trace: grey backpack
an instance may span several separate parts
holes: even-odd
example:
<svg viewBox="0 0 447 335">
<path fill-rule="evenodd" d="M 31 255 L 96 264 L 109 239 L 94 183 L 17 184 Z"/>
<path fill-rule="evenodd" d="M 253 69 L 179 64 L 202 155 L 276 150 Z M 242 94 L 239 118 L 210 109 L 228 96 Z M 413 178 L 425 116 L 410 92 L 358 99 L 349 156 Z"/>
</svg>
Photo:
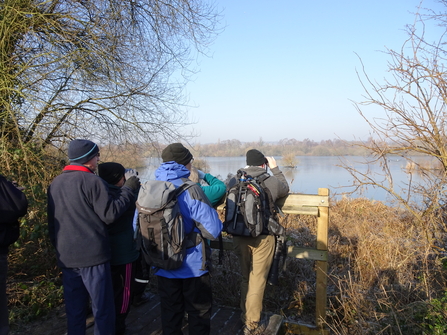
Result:
<svg viewBox="0 0 447 335">
<path fill-rule="evenodd" d="M 265 180 L 270 177 L 266 172 L 256 177 L 249 176 L 247 172 L 241 169 L 237 173 L 237 182 L 227 190 L 225 209 L 224 231 L 235 236 L 250 236 L 255 237 L 270 234 L 277 236 L 281 236 L 285 234 L 284 228 L 279 224 L 277 215 L 278 211 L 274 203 L 270 190 L 265 186 Z"/>
<path fill-rule="evenodd" d="M 138 212 L 138 226 L 137 237 L 143 256 L 147 263 L 155 267 L 170 270 L 179 268 L 182 264 L 186 253 L 186 249 L 199 244 L 202 240 L 201 234 L 194 232 L 185 232 L 182 217 L 177 199 L 180 194 L 196 183 L 189 180 L 177 188 L 171 182 L 163 181 L 151 180 L 145 182 L 141 187 L 138 196 L 136 204 Z"/>
</svg>

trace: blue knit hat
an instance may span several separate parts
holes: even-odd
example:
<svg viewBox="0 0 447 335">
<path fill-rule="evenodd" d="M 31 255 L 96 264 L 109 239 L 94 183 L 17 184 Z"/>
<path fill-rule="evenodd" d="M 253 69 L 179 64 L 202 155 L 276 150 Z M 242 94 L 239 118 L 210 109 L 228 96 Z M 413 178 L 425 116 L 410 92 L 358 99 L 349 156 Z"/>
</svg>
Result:
<svg viewBox="0 0 447 335">
<path fill-rule="evenodd" d="M 96 156 L 99 151 L 98 146 L 93 142 L 88 140 L 82 139 L 75 139 L 70 142 L 68 149 L 68 157 L 71 162 L 76 163 L 82 164 L 86 163 Z"/>
</svg>

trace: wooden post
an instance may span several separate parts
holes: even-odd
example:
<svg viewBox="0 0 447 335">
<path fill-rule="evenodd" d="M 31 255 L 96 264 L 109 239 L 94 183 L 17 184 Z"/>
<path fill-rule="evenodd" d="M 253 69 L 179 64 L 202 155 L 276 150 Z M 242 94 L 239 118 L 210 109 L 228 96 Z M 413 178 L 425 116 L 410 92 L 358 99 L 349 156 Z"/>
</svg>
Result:
<svg viewBox="0 0 447 335">
<path fill-rule="evenodd" d="M 317 328 L 322 329 L 325 327 L 324 323 L 326 319 L 327 291 L 327 273 L 328 265 L 327 261 L 316 261 L 316 322 Z M 321 250 L 328 251 L 328 235 L 329 213 L 329 209 L 328 204 L 323 204 L 326 206 L 318 206 L 319 213 L 317 219 L 317 250 Z M 318 188 L 318 195 L 329 196 L 329 190 L 326 188 Z"/>
</svg>

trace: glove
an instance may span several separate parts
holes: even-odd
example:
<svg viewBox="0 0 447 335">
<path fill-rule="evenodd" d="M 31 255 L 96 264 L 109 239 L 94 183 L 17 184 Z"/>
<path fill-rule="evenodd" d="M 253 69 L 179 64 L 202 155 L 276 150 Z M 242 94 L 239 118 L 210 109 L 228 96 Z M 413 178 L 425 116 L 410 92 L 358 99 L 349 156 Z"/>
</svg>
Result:
<svg viewBox="0 0 447 335">
<path fill-rule="evenodd" d="M 126 180 L 133 176 L 138 176 L 138 172 L 136 170 L 132 169 L 131 170 L 130 168 L 125 170 L 125 176 Z"/>
<path fill-rule="evenodd" d="M 204 179 L 205 175 L 205 173 L 203 171 L 199 170 L 197 170 L 199 179 Z"/>
<path fill-rule="evenodd" d="M 124 186 L 125 186 L 129 188 L 134 191 L 138 190 L 138 189 L 140 185 L 140 180 L 139 178 L 135 176 L 131 176 L 129 179 L 128 178 L 124 184 Z"/>
</svg>

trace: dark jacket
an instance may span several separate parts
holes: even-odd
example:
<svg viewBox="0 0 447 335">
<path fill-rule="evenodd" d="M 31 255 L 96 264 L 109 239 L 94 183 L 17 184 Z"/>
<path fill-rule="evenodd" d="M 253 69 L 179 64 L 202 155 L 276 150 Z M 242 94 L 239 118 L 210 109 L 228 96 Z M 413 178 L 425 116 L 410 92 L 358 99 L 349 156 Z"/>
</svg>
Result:
<svg viewBox="0 0 447 335">
<path fill-rule="evenodd" d="M 289 191 L 288 183 L 285 177 L 278 167 L 274 168 L 270 170 L 273 175 L 265 180 L 265 185 L 270 190 L 274 203 L 278 199 L 287 195 Z M 256 166 L 248 166 L 248 167 L 241 169 L 247 172 L 247 174 L 253 177 L 257 177 L 266 172 L 266 170 L 260 167 Z"/>
<path fill-rule="evenodd" d="M 21 191 L 4 177 L 5 176 L 0 175 L 0 253 L 5 255 L 8 251 L 8 246 L 15 242 L 19 236 L 19 224 L 18 219 L 27 213 L 28 202 L 23 192 Z"/>
<path fill-rule="evenodd" d="M 107 227 L 110 239 L 111 249 L 112 254 L 111 259 L 111 266 L 132 263 L 137 259 L 139 255 L 134 238 L 133 220 L 136 207 L 135 205 L 136 197 L 135 195 L 135 200 L 130 205 L 123 215 Z M 119 198 L 123 190 L 119 187 L 109 184 L 109 190 L 114 198 Z"/>
<path fill-rule="evenodd" d="M 105 263 L 111 259 L 111 251 L 109 238 L 106 225 L 115 222 L 128 208 L 135 200 L 133 191 L 129 188 L 124 186 L 120 195 L 116 198 L 109 194 L 109 187 L 105 181 L 85 167 L 76 165 L 70 165 L 64 169 L 63 173 L 55 178 L 48 189 L 48 222 L 50 239 L 56 250 L 59 266 L 66 268 L 88 267 Z M 75 168 L 75 170 L 68 169 Z"/>
</svg>

